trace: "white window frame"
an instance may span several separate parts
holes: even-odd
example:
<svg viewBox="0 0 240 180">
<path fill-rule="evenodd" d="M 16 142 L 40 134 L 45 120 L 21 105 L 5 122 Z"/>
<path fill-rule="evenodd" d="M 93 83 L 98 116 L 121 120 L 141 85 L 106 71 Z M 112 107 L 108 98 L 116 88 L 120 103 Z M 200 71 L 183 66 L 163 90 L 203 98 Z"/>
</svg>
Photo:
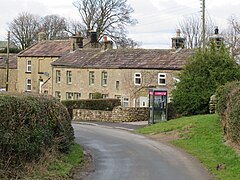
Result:
<svg viewBox="0 0 240 180">
<path fill-rule="evenodd" d="M 166 85 L 166 73 L 158 73 L 158 85 Z M 163 80 L 164 80 L 164 83 L 160 82 Z"/>
<path fill-rule="evenodd" d="M 129 98 L 125 97 L 123 97 L 122 102 L 122 106 L 125 107 L 129 107 Z"/>
<path fill-rule="evenodd" d="M 31 79 L 27 78 L 29 79 L 26 79 L 26 90 L 27 92 L 31 92 L 32 90 L 32 83 Z"/>
<path fill-rule="evenodd" d="M 89 99 L 93 99 L 93 94 L 95 93 L 89 93 Z"/>
<path fill-rule="evenodd" d="M 56 83 L 60 83 L 61 81 L 61 71 L 60 70 L 56 70 Z"/>
<path fill-rule="evenodd" d="M 134 73 L 134 85 L 141 85 L 141 73 Z M 138 83 L 138 81 L 139 81 L 139 82 Z"/>
<path fill-rule="evenodd" d="M 94 85 L 95 78 L 95 74 L 94 71 L 89 71 L 89 85 Z"/>
<path fill-rule="evenodd" d="M 107 86 L 108 73 L 106 71 L 102 71 L 102 79 L 101 83 L 102 81 L 102 86 Z"/>
<path fill-rule="evenodd" d="M 110 96 L 108 94 L 102 94 L 102 99 L 106 99 Z"/>
<path fill-rule="evenodd" d="M 55 98 L 59 100 L 61 99 L 61 92 L 59 91 L 55 91 Z"/>
<path fill-rule="evenodd" d="M 75 97 L 72 99 L 76 100 L 79 100 L 81 96 L 81 93 L 75 92 L 74 92 L 73 96 Z"/>
<path fill-rule="evenodd" d="M 31 71 L 32 61 L 31 60 L 27 60 L 26 63 L 26 72 L 30 73 Z"/>
<path fill-rule="evenodd" d="M 66 100 L 74 100 L 74 93 L 72 92 L 66 92 Z"/>
<path fill-rule="evenodd" d="M 66 71 L 66 80 L 67 84 L 72 84 L 72 71 Z"/>
</svg>

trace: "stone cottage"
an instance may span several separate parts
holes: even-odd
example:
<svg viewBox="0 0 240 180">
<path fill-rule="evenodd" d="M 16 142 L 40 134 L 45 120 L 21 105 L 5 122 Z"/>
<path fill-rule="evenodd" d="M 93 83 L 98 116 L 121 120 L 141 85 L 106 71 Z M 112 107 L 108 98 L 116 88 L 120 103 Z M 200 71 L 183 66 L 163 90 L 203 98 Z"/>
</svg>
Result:
<svg viewBox="0 0 240 180">
<path fill-rule="evenodd" d="M 91 99 L 94 93 L 100 93 L 103 98 L 120 98 L 124 107 L 148 107 L 148 99 L 149 89 L 154 88 L 167 90 L 170 95 L 175 85 L 178 74 L 182 68 L 187 58 L 193 55 L 193 51 L 185 49 L 177 50 L 173 49 L 169 50 L 139 49 L 79 49 L 61 57 L 52 63 L 53 73 L 53 95 L 57 98 L 62 100 Z"/>
</svg>

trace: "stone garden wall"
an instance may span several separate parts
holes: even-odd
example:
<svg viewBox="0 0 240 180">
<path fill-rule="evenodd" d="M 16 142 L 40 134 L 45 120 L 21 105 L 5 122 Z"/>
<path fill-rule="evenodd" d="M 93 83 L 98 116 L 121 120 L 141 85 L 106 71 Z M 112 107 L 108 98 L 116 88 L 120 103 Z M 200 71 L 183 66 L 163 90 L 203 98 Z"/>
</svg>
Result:
<svg viewBox="0 0 240 180">
<path fill-rule="evenodd" d="M 74 109 L 73 112 L 73 120 L 78 121 L 99 121 L 118 122 L 127 122 L 144 121 L 148 121 L 149 117 L 149 108 L 131 107 L 122 107 L 118 106 L 120 107 L 116 107 L 111 111 L 92 110 L 80 109 Z"/>
</svg>

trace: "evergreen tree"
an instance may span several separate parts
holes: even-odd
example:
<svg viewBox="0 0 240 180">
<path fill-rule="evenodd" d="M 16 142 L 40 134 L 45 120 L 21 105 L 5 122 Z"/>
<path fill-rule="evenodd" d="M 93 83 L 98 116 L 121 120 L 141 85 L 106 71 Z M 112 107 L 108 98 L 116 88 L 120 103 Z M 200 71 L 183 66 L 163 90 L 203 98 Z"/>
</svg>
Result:
<svg viewBox="0 0 240 180">
<path fill-rule="evenodd" d="M 228 48 L 223 45 L 219 48 L 217 48 L 215 43 L 211 42 L 209 47 L 203 51 L 202 49 L 198 49 L 193 57 L 188 60 L 184 68 L 180 74 L 180 80 L 172 94 L 174 104 L 178 112 L 184 115 L 188 115 L 208 113 L 209 109 L 209 102 L 210 96 L 214 94 L 216 90 L 219 86 L 231 81 L 240 79 L 240 69 L 234 60 L 230 53 Z"/>
</svg>

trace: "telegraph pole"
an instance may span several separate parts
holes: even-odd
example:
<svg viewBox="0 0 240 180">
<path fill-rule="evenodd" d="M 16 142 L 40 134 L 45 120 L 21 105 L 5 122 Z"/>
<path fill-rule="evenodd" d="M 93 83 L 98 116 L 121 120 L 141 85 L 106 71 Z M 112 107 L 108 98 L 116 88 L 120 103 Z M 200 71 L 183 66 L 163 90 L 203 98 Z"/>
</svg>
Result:
<svg viewBox="0 0 240 180">
<path fill-rule="evenodd" d="M 202 5 L 201 9 L 202 7 L 202 29 L 203 43 L 203 50 L 205 50 L 206 44 L 206 34 L 205 19 L 205 0 L 201 0 L 202 2 L 201 6 Z"/>
<path fill-rule="evenodd" d="M 8 36 L 7 40 L 8 38 L 7 43 L 7 52 L 6 67 L 6 91 L 8 91 L 9 81 L 9 55 L 10 41 L 10 31 L 8 31 Z"/>
</svg>

